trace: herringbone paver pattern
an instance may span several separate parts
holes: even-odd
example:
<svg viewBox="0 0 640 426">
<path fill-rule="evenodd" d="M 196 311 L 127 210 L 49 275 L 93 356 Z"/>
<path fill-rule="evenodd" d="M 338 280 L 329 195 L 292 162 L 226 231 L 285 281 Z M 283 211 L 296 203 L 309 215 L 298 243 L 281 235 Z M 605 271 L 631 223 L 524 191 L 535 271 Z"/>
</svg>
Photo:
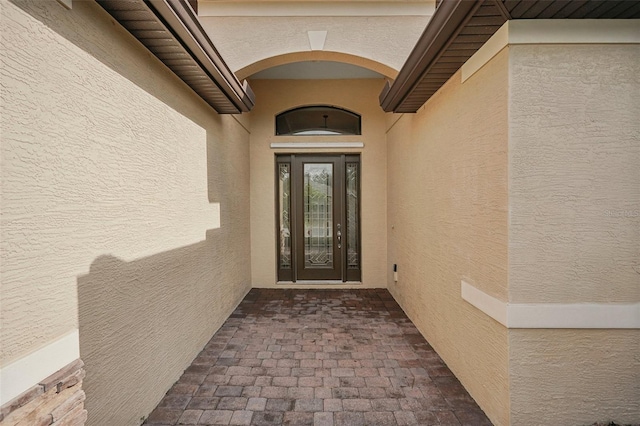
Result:
<svg viewBox="0 0 640 426">
<path fill-rule="evenodd" d="M 318 426 L 433 425 L 491 425 L 487 418 L 386 290 L 279 290 L 253 289 L 146 420 L 147 425 L 314 425 Z"/>
</svg>

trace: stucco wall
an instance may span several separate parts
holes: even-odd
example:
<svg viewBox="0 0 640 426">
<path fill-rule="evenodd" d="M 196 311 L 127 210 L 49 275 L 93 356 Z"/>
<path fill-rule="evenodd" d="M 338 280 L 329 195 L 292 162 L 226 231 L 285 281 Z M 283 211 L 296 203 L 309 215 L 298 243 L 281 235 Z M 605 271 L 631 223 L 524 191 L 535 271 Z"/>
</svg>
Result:
<svg viewBox="0 0 640 426">
<path fill-rule="evenodd" d="M 510 250 L 510 301 L 515 302 L 550 302 L 561 303 L 584 302 L 640 302 L 640 211 L 640 101 L 640 74 L 640 45 L 544 45 L 511 47 L 510 68 L 511 93 L 510 114 L 510 199 L 511 203 Z"/>
<path fill-rule="evenodd" d="M 509 154 L 510 160 L 509 299 L 515 303 L 628 303 L 640 301 L 640 129 L 638 122 L 640 114 L 640 45 L 524 45 L 510 47 L 510 125 Z M 640 349 L 640 330 L 510 330 L 512 390 L 511 402 L 513 424 L 582 424 L 613 420 L 624 423 L 640 421 L 640 363 L 636 355 Z"/>
<path fill-rule="evenodd" d="M 20 359 L 74 329 L 80 329 L 80 355 L 86 365 L 86 405 L 91 425 L 135 425 L 148 414 L 250 287 L 248 132 L 231 116 L 219 116 L 117 24 L 95 2 L 74 2 L 70 11 L 54 1 L 1 3 L 2 9 L 2 259 L 1 366 Z"/>
<path fill-rule="evenodd" d="M 396 70 L 400 69 L 427 24 L 431 16 L 319 16 L 223 17 L 201 16 L 200 21 L 233 71 L 237 71 L 249 65 L 264 59 L 295 52 L 305 52 L 310 51 L 308 31 L 328 31 L 323 50 L 327 52 L 337 52 L 369 59 L 383 64 Z"/>
<path fill-rule="evenodd" d="M 386 274 L 390 290 L 405 311 L 493 422 L 498 425 L 509 424 L 508 336 L 506 328 L 461 299 L 461 279 L 500 300 L 507 301 L 507 241 L 508 211 L 507 188 L 507 155 L 508 55 L 506 49 L 461 85 L 459 72 L 414 115 L 391 116 L 389 120 L 388 143 L 388 215 L 389 261 Z M 392 264 L 398 264 L 398 283 L 392 282 Z"/>
<path fill-rule="evenodd" d="M 606 424 L 613 421 L 617 424 L 637 424 L 640 420 L 640 367 L 638 356 L 640 347 L 638 330 L 591 330 L 560 329 L 556 330 L 509 330 L 511 393 L 511 424 L 516 425 L 538 424 L 589 425 L 599 422 Z"/>
<path fill-rule="evenodd" d="M 305 153 L 318 152 L 361 153 L 361 169 L 362 283 L 359 287 L 386 287 L 385 268 L 387 261 L 386 216 L 386 178 L 386 146 L 384 114 L 377 104 L 377 97 L 384 83 L 378 79 L 358 80 L 256 80 L 251 83 L 258 102 L 251 114 L 251 218 L 252 278 L 254 288 L 276 286 L 275 179 L 274 172 L 276 152 L 293 153 L 292 149 L 271 149 L 270 144 L 274 142 L 323 142 L 335 141 L 364 142 L 364 149 L 307 149 L 299 151 Z M 362 136 L 335 136 L 329 137 L 307 136 L 301 137 L 275 136 L 275 115 L 291 108 L 313 104 L 334 105 L 362 114 Z"/>
</svg>

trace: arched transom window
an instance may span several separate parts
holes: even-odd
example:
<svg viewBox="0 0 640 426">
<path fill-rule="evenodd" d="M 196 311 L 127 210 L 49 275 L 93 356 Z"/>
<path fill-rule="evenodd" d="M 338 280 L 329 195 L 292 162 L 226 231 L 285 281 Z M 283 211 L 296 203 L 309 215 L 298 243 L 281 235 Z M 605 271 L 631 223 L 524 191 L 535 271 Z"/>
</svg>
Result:
<svg viewBox="0 0 640 426">
<path fill-rule="evenodd" d="M 312 135 L 361 135 L 361 116 L 356 113 L 343 109 L 331 106 L 306 106 L 289 110 L 279 114 L 276 117 L 276 135 L 287 135 L 291 136 Z"/>
</svg>

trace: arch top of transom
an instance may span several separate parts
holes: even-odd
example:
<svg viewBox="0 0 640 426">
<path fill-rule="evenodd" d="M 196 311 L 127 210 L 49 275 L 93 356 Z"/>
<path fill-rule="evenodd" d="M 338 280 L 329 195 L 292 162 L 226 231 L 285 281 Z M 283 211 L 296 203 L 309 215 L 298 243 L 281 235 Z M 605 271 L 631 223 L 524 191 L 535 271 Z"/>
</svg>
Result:
<svg viewBox="0 0 640 426">
<path fill-rule="evenodd" d="M 366 58 L 354 55 L 339 52 L 323 51 L 306 51 L 302 52 L 294 52 L 261 59 L 240 69 L 236 73 L 237 77 L 241 80 L 248 78 L 257 73 L 275 67 L 299 62 L 318 61 L 335 62 L 348 64 L 360 67 L 376 72 L 389 79 L 394 79 L 397 75 L 398 71 L 391 67 L 382 63 Z"/>
</svg>

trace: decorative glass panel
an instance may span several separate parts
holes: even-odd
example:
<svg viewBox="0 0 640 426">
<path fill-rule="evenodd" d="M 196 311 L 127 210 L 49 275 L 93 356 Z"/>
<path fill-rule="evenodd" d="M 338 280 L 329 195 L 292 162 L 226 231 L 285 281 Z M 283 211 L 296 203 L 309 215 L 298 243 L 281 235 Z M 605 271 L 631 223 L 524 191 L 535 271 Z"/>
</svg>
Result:
<svg viewBox="0 0 640 426">
<path fill-rule="evenodd" d="M 279 166 L 279 212 L 280 234 L 280 269 L 291 269 L 291 208 L 290 197 L 291 193 L 290 172 L 290 164 L 282 162 Z"/>
<path fill-rule="evenodd" d="M 352 269 L 359 268 L 359 240 L 358 235 L 359 217 L 358 204 L 359 187 L 358 163 L 346 163 L 346 204 L 347 209 L 346 213 L 347 221 L 347 268 Z"/>
<path fill-rule="evenodd" d="M 306 268 L 333 268 L 333 263 L 333 168 L 333 164 L 305 163 L 304 168 L 304 256 Z"/>
<path fill-rule="evenodd" d="M 276 116 L 276 135 L 361 135 L 361 118 L 358 114 L 339 108 L 328 106 L 310 106 L 293 109 L 284 112 Z"/>
</svg>

